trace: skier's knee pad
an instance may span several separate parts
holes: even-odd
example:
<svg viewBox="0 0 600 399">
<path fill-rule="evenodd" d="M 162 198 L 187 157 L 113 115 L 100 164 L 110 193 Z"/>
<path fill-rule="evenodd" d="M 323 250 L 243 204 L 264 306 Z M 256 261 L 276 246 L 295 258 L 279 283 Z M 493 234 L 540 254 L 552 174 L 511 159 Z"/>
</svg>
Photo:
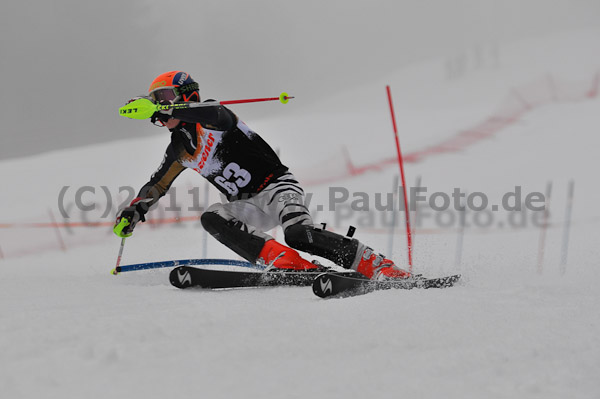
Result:
<svg viewBox="0 0 600 399">
<path fill-rule="evenodd" d="M 205 230 L 223 244 L 251 263 L 255 263 L 265 243 L 265 239 L 243 230 L 243 224 L 235 219 L 231 220 L 227 220 L 216 212 L 204 212 L 200 218 L 201 223 Z"/>
<path fill-rule="evenodd" d="M 358 240 L 347 237 L 309 225 L 296 224 L 289 227 L 285 230 L 285 241 L 292 248 L 325 258 L 342 267 L 350 268 L 356 258 L 359 244 Z"/>
</svg>

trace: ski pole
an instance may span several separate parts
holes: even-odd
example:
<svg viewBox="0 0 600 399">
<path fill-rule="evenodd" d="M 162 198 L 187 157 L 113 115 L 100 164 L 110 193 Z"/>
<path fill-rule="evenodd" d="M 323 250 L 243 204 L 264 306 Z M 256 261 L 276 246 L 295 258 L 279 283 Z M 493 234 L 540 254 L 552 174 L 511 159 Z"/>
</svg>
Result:
<svg viewBox="0 0 600 399">
<path fill-rule="evenodd" d="M 284 104 L 294 97 L 288 95 L 288 94 L 284 92 L 278 97 L 260 98 L 211 102 L 200 103 L 198 102 L 172 104 L 166 105 L 156 104 L 145 97 L 133 101 L 119 108 L 119 114 L 122 116 L 133 119 L 146 119 L 151 117 L 156 111 L 164 111 L 174 109 L 185 109 L 223 105 L 237 104 L 257 102 L 274 101 L 279 101 Z"/>
<path fill-rule="evenodd" d="M 120 272 L 118 270 L 120 267 L 120 265 L 124 248 L 125 242 L 126 237 L 123 237 L 121 241 L 120 247 L 115 268 L 110 272 L 114 275 L 116 275 Z"/>
</svg>

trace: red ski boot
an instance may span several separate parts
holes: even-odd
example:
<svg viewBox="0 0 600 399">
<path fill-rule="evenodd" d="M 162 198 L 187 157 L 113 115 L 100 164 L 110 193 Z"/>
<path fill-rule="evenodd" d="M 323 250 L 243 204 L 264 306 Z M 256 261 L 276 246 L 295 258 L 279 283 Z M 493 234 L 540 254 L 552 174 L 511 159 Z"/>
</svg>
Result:
<svg viewBox="0 0 600 399">
<path fill-rule="evenodd" d="M 390 260 L 385 258 L 382 254 L 375 254 L 371 248 L 366 247 L 358 264 L 355 270 L 373 280 L 380 280 L 405 279 L 412 276 L 409 272 L 399 268 Z"/>
<path fill-rule="evenodd" d="M 321 266 L 310 262 L 302 258 L 296 250 L 283 245 L 273 239 L 266 242 L 259 255 L 258 262 L 277 269 L 294 270 L 317 270 L 321 269 Z"/>
</svg>

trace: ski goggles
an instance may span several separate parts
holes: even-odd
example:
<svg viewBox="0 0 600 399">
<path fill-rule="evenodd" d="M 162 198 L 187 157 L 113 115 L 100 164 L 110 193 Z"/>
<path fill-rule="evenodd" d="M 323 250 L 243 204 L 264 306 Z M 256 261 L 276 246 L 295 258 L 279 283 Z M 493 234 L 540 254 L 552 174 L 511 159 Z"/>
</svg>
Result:
<svg viewBox="0 0 600 399">
<path fill-rule="evenodd" d="M 176 88 L 174 87 L 162 87 L 149 92 L 150 97 L 158 103 L 164 105 L 171 104 L 178 100 L 179 95 L 175 92 Z"/>
<path fill-rule="evenodd" d="M 152 90 L 149 94 L 156 102 L 165 105 L 174 103 L 179 100 L 183 97 L 185 101 L 185 94 L 192 93 L 199 89 L 199 84 L 195 82 L 193 83 L 177 87 L 171 86 L 165 86 Z"/>
</svg>

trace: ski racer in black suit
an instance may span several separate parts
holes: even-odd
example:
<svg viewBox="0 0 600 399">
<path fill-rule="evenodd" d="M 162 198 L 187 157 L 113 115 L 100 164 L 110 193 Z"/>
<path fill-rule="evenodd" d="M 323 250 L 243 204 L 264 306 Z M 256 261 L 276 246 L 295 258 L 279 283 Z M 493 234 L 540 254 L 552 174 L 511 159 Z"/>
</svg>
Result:
<svg viewBox="0 0 600 399">
<path fill-rule="evenodd" d="M 212 106 L 156 112 L 151 119 L 154 123 L 161 123 L 171 131 L 171 141 L 166 150 L 162 163 L 129 206 L 119 211 L 115 225 L 115 233 L 121 237 L 130 235 L 138 222 L 145 221 L 145 214 L 167 191 L 178 175 L 187 168 L 191 168 L 207 179 L 226 196 L 228 202 L 212 204 L 201 216 L 202 226 L 219 241 L 250 262 L 286 269 L 318 269 L 319 266 L 302 258 L 296 250 L 323 257 L 342 267 L 355 270 L 370 278 L 377 279 L 409 278 L 410 274 L 357 240 L 339 235 L 314 226 L 312 219 L 304 203 L 304 191 L 270 146 L 231 111 L 222 105 L 216 104 Z M 159 104 L 171 104 L 179 102 L 201 102 L 197 83 L 184 71 L 172 71 L 160 75 L 152 82 L 147 98 Z M 264 232 L 278 226 L 282 227 L 288 247 L 279 243 Z M 124 228 L 118 226 L 123 217 L 131 223 Z"/>
</svg>

